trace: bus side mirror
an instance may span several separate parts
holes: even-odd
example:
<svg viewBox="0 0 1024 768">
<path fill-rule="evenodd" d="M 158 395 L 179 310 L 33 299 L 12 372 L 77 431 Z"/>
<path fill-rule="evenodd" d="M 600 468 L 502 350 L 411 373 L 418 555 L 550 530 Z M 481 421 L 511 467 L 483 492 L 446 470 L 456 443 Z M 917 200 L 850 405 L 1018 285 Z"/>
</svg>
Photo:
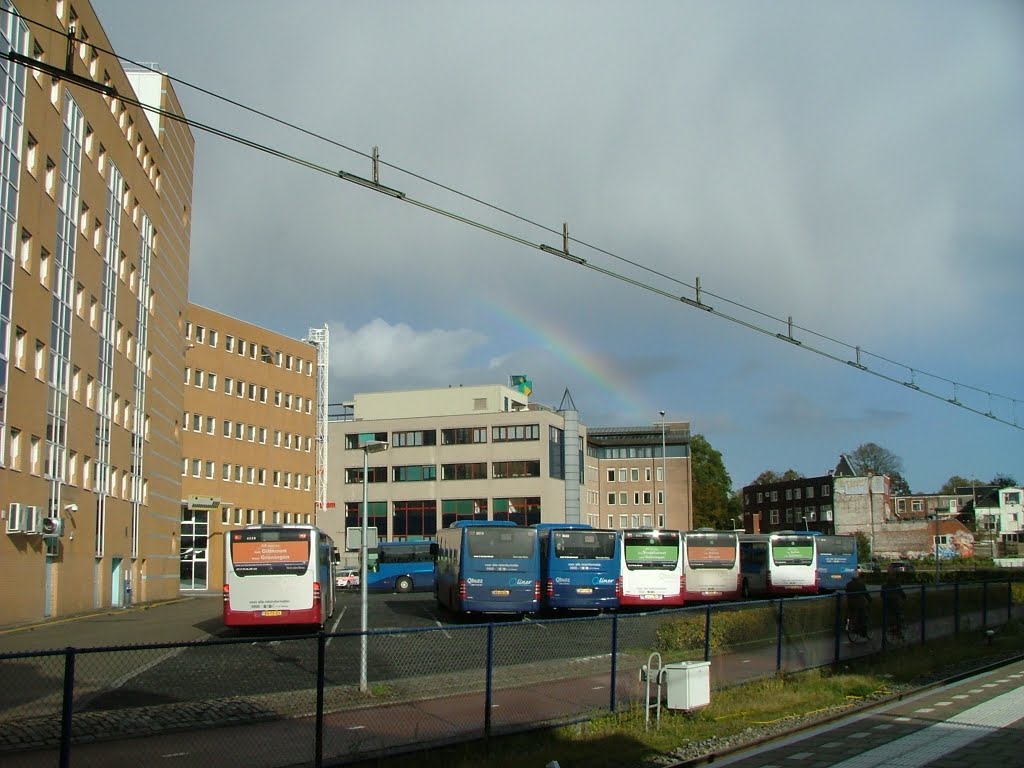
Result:
<svg viewBox="0 0 1024 768">
<path fill-rule="evenodd" d="M 337 563 L 341 562 L 340 550 L 336 547 L 332 547 L 332 562 Z"/>
</svg>

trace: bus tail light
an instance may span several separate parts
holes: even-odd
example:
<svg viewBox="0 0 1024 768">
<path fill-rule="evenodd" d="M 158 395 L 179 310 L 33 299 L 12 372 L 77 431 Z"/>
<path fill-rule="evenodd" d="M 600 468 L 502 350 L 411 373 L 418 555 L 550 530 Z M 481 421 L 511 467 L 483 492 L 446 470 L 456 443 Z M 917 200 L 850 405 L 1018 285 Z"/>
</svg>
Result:
<svg viewBox="0 0 1024 768">
<path fill-rule="evenodd" d="M 533 597 L 534 601 L 539 601 L 541 597 L 541 582 L 538 580 L 534 581 L 534 586 Z"/>
<path fill-rule="evenodd" d="M 230 589 L 229 585 L 225 584 L 222 589 L 223 601 L 225 605 L 229 604 L 230 600 L 229 595 Z"/>
<path fill-rule="evenodd" d="M 553 579 L 548 579 L 546 583 L 546 595 L 550 598 L 554 596 L 555 589 L 554 588 L 554 583 Z"/>
<path fill-rule="evenodd" d="M 686 592 L 686 581 L 685 572 L 680 574 L 680 582 L 679 580 L 680 594 L 681 596 L 685 596 Z"/>
<path fill-rule="evenodd" d="M 313 600 L 314 604 L 319 604 L 321 601 L 321 586 L 319 582 L 313 582 Z"/>
<path fill-rule="evenodd" d="M 467 597 L 467 588 L 465 579 L 459 579 L 459 596 L 460 600 L 465 600 Z"/>
<path fill-rule="evenodd" d="M 621 575 L 616 579 L 615 588 L 616 595 L 620 600 L 623 595 L 623 580 Z"/>
</svg>

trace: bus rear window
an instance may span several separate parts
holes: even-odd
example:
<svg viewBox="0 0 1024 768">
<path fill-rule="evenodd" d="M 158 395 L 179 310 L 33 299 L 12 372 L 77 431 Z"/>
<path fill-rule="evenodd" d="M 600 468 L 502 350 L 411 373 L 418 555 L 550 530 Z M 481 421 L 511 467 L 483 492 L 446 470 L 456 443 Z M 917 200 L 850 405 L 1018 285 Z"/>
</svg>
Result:
<svg viewBox="0 0 1024 768">
<path fill-rule="evenodd" d="M 786 537 L 775 540 L 772 547 L 773 561 L 777 564 L 812 564 L 814 557 L 814 545 L 805 538 L 797 537 Z"/>
<path fill-rule="evenodd" d="M 678 534 L 666 535 L 632 535 L 628 534 L 624 536 L 623 545 L 625 560 L 630 567 L 676 567 L 679 557 L 679 539 Z"/>
<path fill-rule="evenodd" d="M 469 556 L 476 558 L 501 559 L 528 559 L 533 557 L 536 539 L 535 532 L 527 529 L 503 528 L 471 528 L 466 530 L 466 538 Z"/>
<path fill-rule="evenodd" d="M 851 536 L 838 536 L 836 537 L 828 536 L 819 538 L 818 543 L 819 553 L 825 555 L 851 555 L 855 554 L 856 540 Z"/>
<path fill-rule="evenodd" d="M 308 570 L 310 559 L 310 540 L 308 532 L 304 530 L 281 529 L 272 531 L 260 530 L 235 532 L 231 534 L 231 557 L 234 573 L 239 576 L 291 574 L 303 574 Z"/>
<path fill-rule="evenodd" d="M 609 560 L 614 557 L 616 534 L 611 532 L 575 531 L 554 531 L 552 535 L 555 557 L 561 559 L 598 560 Z"/>
</svg>

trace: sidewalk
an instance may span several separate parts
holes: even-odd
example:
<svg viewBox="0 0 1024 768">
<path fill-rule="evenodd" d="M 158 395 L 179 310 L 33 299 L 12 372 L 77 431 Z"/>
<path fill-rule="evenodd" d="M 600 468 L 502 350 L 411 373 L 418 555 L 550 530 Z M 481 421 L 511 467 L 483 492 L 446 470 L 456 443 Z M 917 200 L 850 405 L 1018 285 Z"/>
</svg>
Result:
<svg viewBox="0 0 1024 768">
<path fill-rule="evenodd" d="M 784 740 L 715 760 L 714 764 L 722 768 L 766 768 L 770 766 L 840 768 L 918 768 L 946 766 L 965 768 L 1020 765 L 1024 747 L 1024 661 L 1015 661 L 1001 667 L 891 703 Z"/>
<path fill-rule="evenodd" d="M 6 653 L 55 649 L 160 643 L 186 642 L 214 637 L 222 625 L 211 621 L 211 601 L 220 600 L 220 595 L 204 594 L 150 603 L 138 604 L 128 608 L 113 608 L 26 624 L 0 626 L 0 653 Z"/>
</svg>

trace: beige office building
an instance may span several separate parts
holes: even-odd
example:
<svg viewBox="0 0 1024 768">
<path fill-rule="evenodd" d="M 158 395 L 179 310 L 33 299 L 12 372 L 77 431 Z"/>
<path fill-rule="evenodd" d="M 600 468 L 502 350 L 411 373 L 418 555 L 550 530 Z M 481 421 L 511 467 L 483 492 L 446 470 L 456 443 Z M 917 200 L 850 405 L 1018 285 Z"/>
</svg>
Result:
<svg viewBox="0 0 1024 768">
<path fill-rule="evenodd" d="M 88 1 L 0 0 L 0 52 L 16 59 L 4 61 L 0 121 L 0 545 L 0 615 L 7 624 L 175 596 L 179 586 L 180 448 L 177 437 L 182 408 L 183 334 L 189 264 L 194 139 L 188 127 L 171 117 L 182 113 L 169 79 L 150 71 L 127 72 L 105 51 L 112 48 Z M 141 101 L 163 111 L 144 110 L 134 102 Z M 66 32 L 74 30 L 70 57 Z M 97 83 L 103 93 L 82 83 Z"/>
<path fill-rule="evenodd" d="M 367 526 L 377 528 L 379 541 L 435 537 L 437 530 L 459 520 L 511 520 L 523 525 L 545 522 L 577 522 L 607 528 L 658 527 L 688 530 L 692 525 L 688 424 L 642 427 L 589 429 L 582 424 L 569 396 L 558 409 L 530 403 L 528 395 L 511 386 L 484 385 L 409 391 L 359 394 L 329 421 L 328 501 L 317 522 L 339 541 L 345 541 L 346 530 L 361 527 L 360 511 L 365 490 L 368 502 Z M 387 444 L 387 450 L 373 452 L 363 449 L 370 442 Z"/>
<path fill-rule="evenodd" d="M 184 383 L 184 410 L 181 416 L 181 591 L 219 590 L 223 587 L 224 534 L 243 525 L 315 523 L 318 346 L 291 338 L 194 304 L 189 304 L 182 343 L 185 350 Z"/>
</svg>

